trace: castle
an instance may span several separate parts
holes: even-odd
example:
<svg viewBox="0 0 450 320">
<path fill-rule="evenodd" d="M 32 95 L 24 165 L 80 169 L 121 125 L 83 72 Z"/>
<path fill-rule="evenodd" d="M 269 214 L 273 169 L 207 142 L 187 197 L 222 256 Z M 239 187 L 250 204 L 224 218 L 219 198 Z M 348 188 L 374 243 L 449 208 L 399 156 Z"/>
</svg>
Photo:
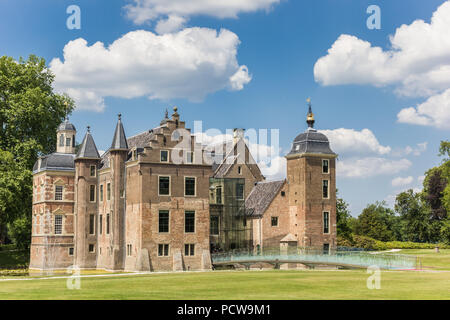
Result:
<svg viewBox="0 0 450 320">
<path fill-rule="evenodd" d="M 320 248 L 325 253 L 336 248 L 336 199 L 335 160 L 337 156 L 330 148 L 328 138 L 314 129 L 314 118 L 310 103 L 307 117 L 308 129 L 296 137 L 288 154 L 286 180 L 267 182 L 254 160 L 244 139 L 243 130 L 235 129 L 233 141 L 212 151 L 201 145 L 185 126 L 176 107 L 170 118 L 167 113 L 159 126 L 127 139 L 120 114 L 110 146 L 104 154 L 99 154 L 89 127 L 80 146 L 76 147 L 76 128 L 67 119 L 58 127 L 56 152 L 39 158 L 33 168 L 32 238 L 30 253 L 30 269 L 66 268 L 73 265 L 87 269 L 143 271 L 180 270 L 211 270 L 211 253 L 216 252 L 243 249 L 259 252 L 268 248 L 278 248 L 283 251 L 306 247 Z"/>
</svg>

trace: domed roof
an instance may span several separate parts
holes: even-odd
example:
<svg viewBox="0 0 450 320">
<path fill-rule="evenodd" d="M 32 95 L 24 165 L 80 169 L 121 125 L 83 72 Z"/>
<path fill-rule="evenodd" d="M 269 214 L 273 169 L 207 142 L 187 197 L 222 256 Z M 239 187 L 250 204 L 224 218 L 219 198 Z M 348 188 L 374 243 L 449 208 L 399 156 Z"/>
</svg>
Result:
<svg viewBox="0 0 450 320">
<path fill-rule="evenodd" d="M 75 167 L 74 162 L 75 154 L 53 153 L 52 154 L 41 157 L 34 165 L 33 169 L 33 173 L 35 173 L 46 170 L 69 171 L 73 171 Z"/>
<path fill-rule="evenodd" d="M 68 119 L 66 117 L 66 120 L 58 126 L 58 131 L 76 131 L 76 130 L 75 126 L 71 123 L 70 123 Z"/>
<path fill-rule="evenodd" d="M 293 146 L 289 155 L 296 154 L 302 154 L 306 153 L 315 154 L 327 154 L 334 155 L 335 153 L 331 150 L 328 138 L 323 134 L 312 128 L 308 128 L 306 132 L 300 134 L 294 139 Z"/>
</svg>

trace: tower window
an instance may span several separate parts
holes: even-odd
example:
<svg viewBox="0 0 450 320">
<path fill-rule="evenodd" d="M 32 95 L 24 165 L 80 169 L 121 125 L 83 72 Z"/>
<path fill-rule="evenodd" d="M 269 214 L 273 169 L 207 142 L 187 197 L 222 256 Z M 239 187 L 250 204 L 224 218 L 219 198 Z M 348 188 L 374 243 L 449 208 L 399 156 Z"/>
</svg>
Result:
<svg viewBox="0 0 450 320">
<path fill-rule="evenodd" d="M 127 256 L 131 256 L 132 254 L 132 244 L 127 244 Z"/>
<path fill-rule="evenodd" d="M 278 225 L 278 217 L 271 217 L 271 226 L 273 227 L 277 227 Z"/>
<path fill-rule="evenodd" d="M 185 196 L 195 196 L 196 194 L 196 178 L 194 177 L 185 177 Z"/>
<path fill-rule="evenodd" d="M 185 233 L 194 233 L 195 231 L 195 211 L 185 211 Z"/>
<path fill-rule="evenodd" d="M 322 159 L 322 173 L 327 174 L 329 173 L 329 161 L 328 159 L 324 159 L 323 161 Z"/>
<path fill-rule="evenodd" d="M 103 201 L 103 190 L 104 192 L 103 188 L 104 186 L 102 185 L 104 184 L 100 185 L 100 201 Z"/>
<path fill-rule="evenodd" d="M 62 133 L 60 136 L 60 146 L 62 146 L 63 148 L 64 144 L 64 136 Z"/>
<path fill-rule="evenodd" d="M 62 234 L 62 230 L 63 216 L 61 215 L 55 215 L 54 218 L 54 233 L 57 234 Z"/>
<path fill-rule="evenodd" d="M 94 253 L 95 252 L 95 248 L 94 244 L 89 244 L 89 253 Z"/>
<path fill-rule="evenodd" d="M 93 235 L 94 233 L 95 235 L 95 216 L 94 214 L 90 214 L 89 219 L 89 234 Z"/>
<path fill-rule="evenodd" d="M 91 167 L 90 165 L 90 175 L 91 177 L 95 177 L 96 175 L 96 166 L 92 165 Z"/>
<path fill-rule="evenodd" d="M 238 166 L 238 174 L 241 175 L 242 175 L 242 167 L 240 166 Z"/>
<path fill-rule="evenodd" d="M 240 183 L 239 183 L 237 184 L 236 185 L 236 198 L 242 200 L 244 199 L 244 184 Z"/>
<path fill-rule="evenodd" d="M 107 183 L 107 200 L 110 200 L 111 198 L 111 184 L 109 183 Z"/>
<path fill-rule="evenodd" d="M 55 200 L 63 200 L 63 186 L 55 186 Z"/>
<path fill-rule="evenodd" d="M 74 248 L 72 247 L 69 248 L 69 254 L 68 252 L 69 256 L 73 256 L 74 252 Z"/>
<path fill-rule="evenodd" d="M 160 153 L 160 162 L 168 162 L 168 150 L 161 150 Z"/>
<path fill-rule="evenodd" d="M 328 199 L 329 197 L 329 193 L 328 180 L 323 180 L 323 197 L 324 199 Z"/>
<path fill-rule="evenodd" d="M 99 215 L 99 234 L 102 234 L 103 228 L 103 215 Z"/>
<path fill-rule="evenodd" d="M 66 146 L 71 146 L 71 138 L 66 138 Z"/>
<path fill-rule="evenodd" d="M 90 185 L 90 201 L 93 202 L 95 201 L 95 193 L 96 189 L 95 191 L 96 186 L 94 185 Z"/>
<path fill-rule="evenodd" d="M 158 244 L 158 256 L 169 256 L 169 244 Z"/>
<path fill-rule="evenodd" d="M 76 148 L 75 147 L 75 135 L 73 135 L 72 138 L 72 147 Z"/>
<path fill-rule="evenodd" d="M 328 234 L 329 232 L 329 212 L 323 212 L 323 233 Z"/>
<path fill-rule="evenodd" d="M 222 186 L 217 186 L 216 189 L 216 203 L 218 204 L 222 204 Z"/>
<path fill-rule="evenodd" d="M 170 195 L 170 177 L 168 176 L 160 176 L 159 179 L 159 195 Z"/>
<path fill-rule="evenodd" d="M 106 234 L 109 234 L 110 232 L 110 214 L 107 214 L 106 219 Z"/>
<path fill-rule="evenodd" d="M 160 210 L 159 213 L 159 233 L 168 233 L 169 231 L 169 211 L 167 210 Z"/>
</svg>

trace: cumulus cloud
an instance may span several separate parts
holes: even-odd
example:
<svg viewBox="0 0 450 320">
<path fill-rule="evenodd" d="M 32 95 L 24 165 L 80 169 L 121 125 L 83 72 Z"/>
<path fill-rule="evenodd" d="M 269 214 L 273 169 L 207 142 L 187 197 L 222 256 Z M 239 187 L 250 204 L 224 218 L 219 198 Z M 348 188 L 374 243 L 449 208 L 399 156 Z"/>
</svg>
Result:
<svg viewBox="0 0 450 320">
<path fill-rule="evenodd" d="M 165 19 L 159 20 L 155 28 L 155 31 L 159 34 L 169 33 L 177 31 L 181 29 L 184 25 L 186 21 L 186 19 L 182 17 L 175 15 L 169 15 L 167 19 Z"/>
<path fill-rule="evenodd" d="M 337 161 L 337 175 L 342 177 L 353 178 L 363 178 L 372 177 L 378 175 L 389 175 L 396 174 L 402 171 L 406 170 L 411 167 L 412 163 L 407 159 L 394 160 L 385 158 L 377 157 L 367 157 L 363 158 L 351 158 L 344 161 Z"/>
<path fill-rule="evenodd" d="M 417 20 L 408 25 L 401 25 L 390 38 L 390 50 L 384 50 L 354 36 L 343 34 L 335 42 L 328 51 L 328 54 L 318 59 L 314 67 L 314 74 L 315 80 L 323 85 L 366 84 L 377 86 L 393 85 L 397 94 L 409 97 L 425 97 L 430 99 L 419 106 L 402 109 L 398 116 L 399 122 L 421 125 L 429 125 L 444 129 L 450 128 L 450 92 L 450 38 L 447 33 L 450 28 L 450 1 L 445 1 L 434 13 L 429 24 L 422 20 Z"/>
<path fill-rule="evenodd" d="M 405 108 L 400 111 L 397 116 L 397 121 L 401 123 L 407 123 L 426 126 L 433 126 L 442 129 L 450 129 L 450 89 L 448 89 L 441 94 L 430 97 L 428 100 L 416 107 Z"/>
<path fill-rule="evenodd" d="M 188 28 L 176 33 L 159 35 L 143 30 L 129 32 L 106 47 L 103 43 L 97 42 L 89 46 L 86 40 L 81 38 L 71 41 L 64 47 L 63 60 L 56 58 L 51 61 L 50 68 L 55 75 L 55 89 L 60 92 L 66 92 L 74 98 L 78 109 L 101 111 L 105 108 L 104 97 L 134 98 L 145 96 L 151 99 L 161 99 L 184 98 L 194 101 L 201 101 L 208 94 L 224 89 L 241 90 L 251 79 L 246 66 L 237 64 L 237 48 L 240 42 L 238 36 L 229 30 L 223 29 L 219 32 L 206 28 Z"/>
<path fill-rule="evenodd" d="M 129 5 L 125 6 L 127 16 L 137 24 L 142 24 L 148 22 L 157 21 L 166 17 L 174 15 L 188 19 L 189 17 L 198 15 L 209 16 L 217 18 L 237 18 L 238 14 L 253 12 L 260 10 L 269 10 L 281 0 L 188 0 L 134 0 Z"/>
<path fill-rule="evenodd" d="M 420 155 L 427 150 L 428 142 L 424 142 L 422 143 L 418 143 L 415 147 L 407 146 L 403 148 L 397 149 L 395 149 L 392 153 L 393 156 L 401 157 L 409 155 L 419 156 Z"/>
<path fill-rule="evenodd" d="M 409 177 L 397 177 L 392 180 L 391 183 L 392 186 L 397 187 L 410 185 L 413 181 L 414 180 L 412 176 L 407 176 Z"/>
<path fill-rule="evenodd" d="M 339 128 L 340 129 L 328 130 L 319 130 L 328 137 L 333 151 L 339 154 L 376 154 L 383 155 L 387 154 L 391 151 L 391 147 L 381 145 L 371 130 L 365 129 L 358 131 L 353 129 Z"/>
</svg>

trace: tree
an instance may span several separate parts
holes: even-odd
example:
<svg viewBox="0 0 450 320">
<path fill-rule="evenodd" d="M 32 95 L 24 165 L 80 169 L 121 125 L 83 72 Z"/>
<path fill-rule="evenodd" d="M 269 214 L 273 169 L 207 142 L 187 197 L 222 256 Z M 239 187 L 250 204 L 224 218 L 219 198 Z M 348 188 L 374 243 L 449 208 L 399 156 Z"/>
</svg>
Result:
<svg viewBox="0 0 450 320">
<path fill-rule="evenodd" d="M 349 206 L 347 202 L 341 198 L 337 197 L 336 210 L 336 214 L 337 232 L 338 236 L 340 236 L 346 239 L 350 240 L 351 238 L 352 231 L 350 223 L 351 219 L 353 219 L 348 208 Z M 337 189 L 335 193 L 338 193 Z"/>
<path fill-rule="evenodd" d="M 0 234 L 6 224 L 13 226 L 16 219 L 30 219 L 31 211 L 32 179 L 32 168 L 38 155 L 53 152 L 56 144 L 56 128 L 74 108 L 73 101 L 67 96 L 54 93 L 52 86 L 55 77 L 46 66 L 44 59 L 31 55 L 27 60 L 21 59 L 17 61 L 10 57 L 0 57 Z M 16 237 L 16 239 L 24 239 L 24 237 Z M 0 240 L 5 237 L 0 235 Z"/>
<path fill-rule="evenodd" d="M 398 219 L 396 219 L 395 214 L 392 210 L 386 207 L 386 203 L 377 201 L 375 204 L 371 204 L 366 207 L 358 217 L 357 221 L 355 224 L 355 234 L 360 235 L 367 236 L 380 241 L 388 241 L 395 240 L 396 231 L 398 223 Z"/>
<path fill-rule="evenodd" d="M 410 189 L 397 195 L 395 203 L 395 210 L 400 216 L 402 224 L 402 233 L 404 241 L 421 242 L 427 242 L 431 240 L 435 240 L 431 227 L 430 210 L 428 206 L 423 201 L 420 193 L 414 193 L 412 189 Z"/>
</svg>

